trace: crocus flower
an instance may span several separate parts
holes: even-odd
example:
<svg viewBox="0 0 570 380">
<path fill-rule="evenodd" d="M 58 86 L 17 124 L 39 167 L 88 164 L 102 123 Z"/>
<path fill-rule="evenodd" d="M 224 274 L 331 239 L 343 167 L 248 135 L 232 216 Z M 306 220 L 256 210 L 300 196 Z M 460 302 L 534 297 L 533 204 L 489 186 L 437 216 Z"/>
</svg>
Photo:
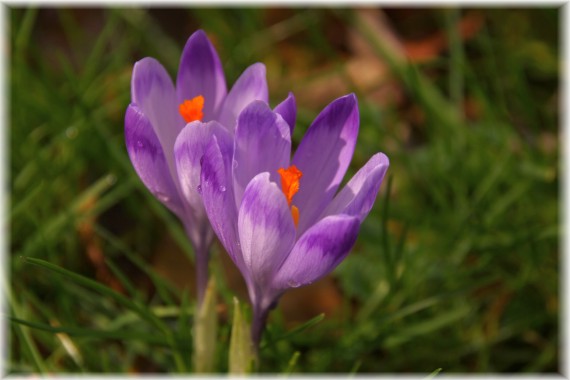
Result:
<svg viewBox="0 0 570 380">
<path fill-rule="evenodd" d="M 371 209 L 389 164 L 388 158 L 382 153 L 375 154 L 352 178 L 341 191 L 337 191 L 351 160 L 360 124 L 356 95 L 350 94 L 334 101 L 323 110 L 313 122 L 291 159 L 291 127 L 278 113 L 274 112 L 262 101 L 251 102 L 238 117 L 235 139 L 218 134 L 207 145 L 202 162 L 201 187 L 205 210 L 215 232 L 244 277 L 253 307 L 252 340 L 258 346 L 269 310 L 276 305 L 280 296 L 288 289 L 310 284 L 330 272 L 344 259 L 355 243 L 360 225 Z"/>
<path fill-rule="evenodd" d="M 128 153 L 135 170 L 144 184 L 153 195 L 182 221 L 196 253 L 198 298 L 201 303 L 207 282 L 208 250 L 214 236 L 204 210 L 198 188 L 200 180 L 200 168 L 199 159 L 203 154 L 204 141 L 219 133 L 233 137 L 237 116 L 246 105 L 256 99 L 267 102 L 268 94 L 264 64 L 256 63 L 247 68 L 228 93 L 220 60 L 214 48 L 203 31 L 198 30 L 188 38 L 181 57 L 175 86 L 166 70 L 157 60 L 147 57 L 135 63 L 131 84 L 131 102 L 126 111 L 125 120 L 125 136 Z M 175 141 L 186 125 L 192 126 L 185 142 L 191 151 L 185 160 L 177 167 L 174 156 Z M 286 112 L 291 108 L 292 101 L 289 97 L 280 107 Z M 197 126 L 207 122 L 215 123 L 203 129 Z"/>
</svg>

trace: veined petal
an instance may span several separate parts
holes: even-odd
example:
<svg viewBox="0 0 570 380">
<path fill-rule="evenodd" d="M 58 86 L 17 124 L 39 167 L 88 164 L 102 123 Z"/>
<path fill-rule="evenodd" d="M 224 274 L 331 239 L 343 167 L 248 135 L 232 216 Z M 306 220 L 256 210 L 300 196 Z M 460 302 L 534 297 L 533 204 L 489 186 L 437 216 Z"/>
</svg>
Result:
<svg viewBox="0 0 570 380">
<path fill-rule="evenodd" d="M 154 131 L 150 122 L 141 111 L 138 106 L 134 104 L 130 104 L 126 110 L 125 121 L 125 138 L 127 150 L 131 161 L 135 170 L 143 183 L 154 196 L 162 203 L 177 215 L 182 216 L 183 207 L 177 191 L 176 186 L 171 176 L 162 147 Z"/>
<path fill-rule="evenodd" d="M 200 186 L 201 182 L 201 161 L 205 151 L 206 147 L 213 136 L 216 136 L 218 143 L 224 146 L 231 146 L 233 142 L 231 136 L 227 130 L 217 122 L 213 121 L 206 123 L 196 121 L 189 124 L 182 130 L 177 139 L 174 148 L 174 152 L 179 183 L 183 196 L 192 208 L 198 219 L 205 218 Z"/>
<path fill-rule="evenodd" d="M 261 63 L 255 63 L 247 68 L 238 79 L 228 94 L 224 102 L 220 111 L 219 121 L 233 133 L 235 130 L 236 121 L 238 116 L 245 107 L 254 100 L 260 100 L 268 103 L 268 90 L 266 78 L 266 71 L 265 66 Z"/>
<path fill-rule="evenodd" d="M 238 227 L 244 263 L 256 285 L 260 289 L 266 288 L 275 271 L 281 264 L 294 245 L 296 233 L 292 217 L 286 201 L 281 191 L 276 184 L 270 181 L 268 172 L 259 174 L 251 180 L 245 191 L 239 212 L 238 221 Z"/>
<path fill-rule="evenodd" d="M 175 140 L 180 131 L 185 124 L 177 110 L 176 93 L 170 77 L 164 68 L 159 62 L 152 58 L 145 58 L 135 63 L 132 76 L 131 87 L 132 102 L 136 104 L 151 124 L 157 137 L 161 144 L 167 161 L 171 176 L 175 178 L 175 171 L 173 153 L 173 148 Z"/>
<path fill-rule="evenodd" d="M 198 30 L 190 36 L 185 46 L 181 56 L 176 84 L 177 104 L 180 104 L 185 101 L 200 95 L 204 96 L 203 121 L 210 121 L 216 119 L 221 104 L 227 93 L 226 83 L 223 69 L 218 54 L 206 35 L 203 30 Z"/>
<path fill-rule="evenodd" d="M 280 115 L 271 111 L 268 105 L 261 101 L 254 101 L 243 110 L 239 116 L 235 135 L 233 168 L 234 188 L 236 204 L 239 209 L 244 191 L 249 182 L 258 174 L 262 172 L 269 172 L 271 181 L 279 183 L 278 168 L 287 167 L 290 160 L 291 144 L 289 127 Z"/>
<path fill-rule="evenodd" d="M 335 197 L 325 210 L 323 216 L 338 214 L 345 214 L 357 216 L 361 222 L 369 213 L 373 205 L 380 186 L 382 182 L 389 165 L 389 159 L 384 153 L 377 153 L 357 172 L 340 192 Z"/>
<path fill-rule="evenodd" d="M 231 178 L 231 164 L 232 150 L 231 146 L 225 146 L 224 141 L 219 141 L 215 135 L 209 142 L 205 149 L 202 162 L 201 183 L 202 198 L 204 203 L 204 207 L 212 228 L 234 262 L 242 272 L 248 283 L 251 281 L 246 277 L 243 259 L 239 245 L 239 237 L 237 227 L 237 220 L 238 214 L 234 199 L 233 190 L 233 186 Z"/>
<path fill-rule="evenodd" d="M 359 117 L 357 101 L 354 94 L 350 94 L 334 101 L 321 112 L 309 128 L 294 156 L 292 162 L 303 174 L 299 191 L 294 202 L 301 212 L 297 233 L 301 233 L 314 223 L 333 197 L 347 169 L 353 154 L 359 127 Z"/>
<path fill-rule="evenodd" d="M 288 124 L 290 128 L 290 134 L 292 137 L 296 121 L 296 115 L 297 111 L 296 102 L 295 98 L 292 92 L 289 92 L 288 97 L 274 108 L 274 112 L 279 113 Z"/>
<path fill-rule="evenodd" d="M 345 215 L 335 215 L 324 218 L 305 232 L 297 242 L 293 249 L 277 272 L 272 283 L 272 288 L 276 290 L 282 290 L 293 287 L 298 287 L 312 283 L 333 270 L 346 256 L 355 243 L 360 225 L 357 217 Z"/>
</svg>

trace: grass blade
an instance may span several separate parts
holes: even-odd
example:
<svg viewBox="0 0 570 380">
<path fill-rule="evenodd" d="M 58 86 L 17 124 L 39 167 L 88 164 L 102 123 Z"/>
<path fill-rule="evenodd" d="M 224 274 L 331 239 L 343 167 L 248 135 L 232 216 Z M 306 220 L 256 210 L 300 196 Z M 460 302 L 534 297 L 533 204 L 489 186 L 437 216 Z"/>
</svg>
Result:
<svg viewBox="0 0 570 380">
<path fill-rule="evenodd" d="M 321 322 L 325 318 L 325 314 L 322 313 L 311 319 L 299 326 L 284 334 L 265 343 L 262 343 L 261 348 L 263 348 L 271 344 L 273 344 L 280 340 L 286 339 L 299 333 Z"/>
<path fill-rule="evenodd" d="M 95 281 L 50 263 L 43 260 L 29 257 L 22 257 L 26 262 L 40 267 L 62 276 L 111 298 L 122 305 L 136 313 L 159 329 L 164 330 L 165 328 L 162 322 L 152 313 L 143 307 L 117 292 Z"/>
</svg>

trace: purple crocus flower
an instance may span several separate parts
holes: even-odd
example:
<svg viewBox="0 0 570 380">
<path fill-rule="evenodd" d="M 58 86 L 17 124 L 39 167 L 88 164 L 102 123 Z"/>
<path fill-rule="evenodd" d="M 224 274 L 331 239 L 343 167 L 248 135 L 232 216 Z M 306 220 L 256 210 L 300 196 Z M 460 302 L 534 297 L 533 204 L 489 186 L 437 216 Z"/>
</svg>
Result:
<svg viewBox="0 0 570 380">
<path fill-rule="evenodd" d="M 237 116 L 245 106 L 254 100 L 268 101 L 265 65 L 256 63 L 247 68 L 228 93 L 220 60 L 214 48 L 203 31 L 198 30 L 188 39 L 182 54 L 175 86 L 166 70 L 157 60 L 147 57 L 137 62 L 134 67 L 131 84 L 131 102 L 126 111 L 125 120 L 125 136 L 128 153 L 135 170 L 144 184 L 152 194 L 181 220 L 196 253 L 198 299 L 201 303 L 207 282 L 208 250 L 214 236 L 204 210 L 198 188 L 200 180 L 200 162 L 206 141 L 211 137 L 219 134 L 231 139 L 234 133 Z M 190 149 L 185 161 L 175 162 L 174 153 L 176 140 L 182 130 L 186 131 L 185 148 Z M 295 104 L 291 97 L 282 103 L 281 107 L 288 111 Z"/>
<path fill-rule="evenodd" d="M 207 215 L 215 232 L 244 277 L 253 307 L 252 340 L 258 346 L 269 310 L 275 306 L 280 296 L 288 289 L 310 284 L 333 270 L 346 256 L 355 243 L 360 225 L 371 209 L 389 164 L 388 158 L 382 153 L 375 154 L 341 190 L 337 191 L 351 160 L 360 124 L 356 95 L 350 94 L 334 101 L 323 110 L 313 122 L 291 160 L 291 125 L 261 101 L 252 102 L 239 116 L 234 140 L 224 135 L 216 135 L 207 145 L 203 158 L 201 178 L 202 197 Z"/>
</svg>

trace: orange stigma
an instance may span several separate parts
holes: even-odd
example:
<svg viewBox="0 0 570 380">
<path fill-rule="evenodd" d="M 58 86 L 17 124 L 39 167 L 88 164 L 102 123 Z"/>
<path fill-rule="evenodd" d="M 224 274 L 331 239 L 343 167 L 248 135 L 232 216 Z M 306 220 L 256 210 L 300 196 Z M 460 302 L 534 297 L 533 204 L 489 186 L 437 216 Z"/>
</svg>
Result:
<svg viewBox="0 0 570 380">
<path fill-rule="evenodd" d="M 292 216 L 296 227 L 298 225 L 299 215 L 299 211 L 297 207 L 291 205 L 293 196 L 299 191 L 300 184 L 299 184 L 302 173 L 294 164 L 287 169 L 281 168 L 278 171 L 281 177 L 282 190 L 287 200 L 288 204 L 291 208 Z"/>
<path fill-rule="evenodd" d="M 202 111 L 204 104 L 204 100 L 203 96 L 199 95 L 190 100 L 186 100 L 179 105 L 179 111 L 181 115 L 187 123 L 198 120 L 201 121 L 203 117 L 203 113 Z"/>
</svg>

